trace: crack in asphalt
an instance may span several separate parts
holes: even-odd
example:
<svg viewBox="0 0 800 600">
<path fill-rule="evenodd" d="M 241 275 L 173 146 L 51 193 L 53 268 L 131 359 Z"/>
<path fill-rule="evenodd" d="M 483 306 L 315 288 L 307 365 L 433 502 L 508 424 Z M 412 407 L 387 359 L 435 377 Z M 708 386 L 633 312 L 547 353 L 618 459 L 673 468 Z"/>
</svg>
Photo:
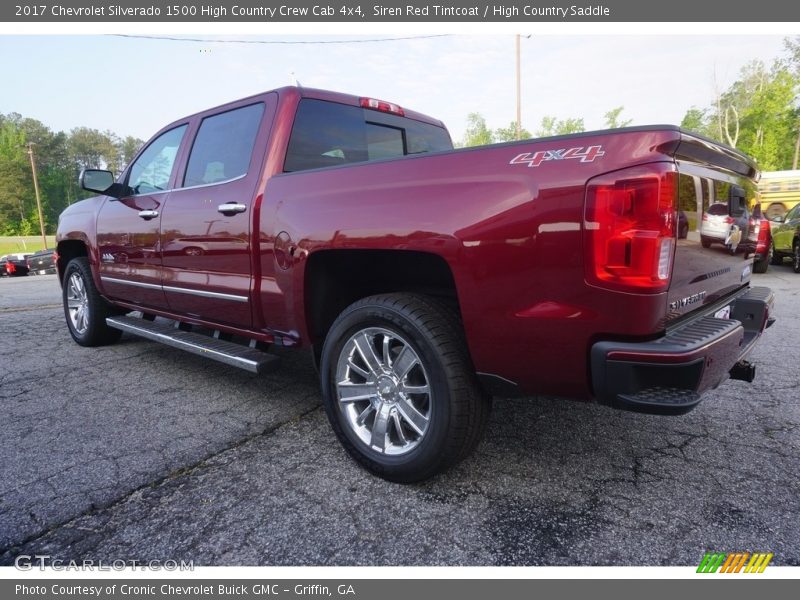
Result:
<svg viewBox="0 0 800 600">
<path fill-rule="evenodd" d="M 139 486 L 125 493 L 106 503 L 94 506 L 89 509 L 63 522 L 52 525 L 40 532 L 8 547 L 0 547 L 0 566 L 14 564 L 10 557 L 15 551 L 81 519 L 115 507 L 123 503 L 142 490 L 158 488 L 169 482 L 178 478 L 190 475 L 204 468 L 211 460 L 234 450 L 254 440 L 271 436 L 283 427 L 292 425 L 321 410 L 320 404 L 299 414 L 288 420 L 266 428 L 262 431 L 244 437 L 218 451 L 207 455 L 193 464 L 181 467 L 151 482 Z M 34 512 L 29 512 L 31 518 L 44 527 L 44 524 Z M 43 478 L 49 482 L 52 477 Z"/>
<path fill-rule="evenodd" d="M 48 304 L 32 305 L 21 307 L 0 307 L 0 313 L 5 313 L 26 312 L 37 311 L 43 309 L 62 308 L 62 304 Z"/>
</svg>

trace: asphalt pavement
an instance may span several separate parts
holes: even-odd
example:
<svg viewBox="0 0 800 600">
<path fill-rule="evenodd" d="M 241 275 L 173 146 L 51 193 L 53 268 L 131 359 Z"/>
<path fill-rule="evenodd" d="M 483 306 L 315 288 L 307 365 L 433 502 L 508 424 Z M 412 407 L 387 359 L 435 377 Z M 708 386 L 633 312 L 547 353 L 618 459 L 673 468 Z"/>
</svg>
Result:
<svg viewBox="0 0 800 600">
<path fill-rule="evenodd" d="M 403 486 L 382 481 L 361 470 L 338 445 L 320 405 L 319 384 L 307 353 L 282 352 L 283 367 L 275 374 L 257 376 L 127 335 L 116 345 L 93 349 L 76 346 L 67 333 L 56 276 L 0 279 L 0 564 L 12 564 L 18 554 L 46 554 L 63 560 L 84 559 L 191 560 L 200 565 L 696 565 L 706 551 L 773 551 L 773 564 L 800 565 L 800 370 L 798 366 L 800 277 L 786 265 L 753 280 L 776 290 L 778 323 L 766 333 L 751 358 L 759 366 L 755 383 L 729 381 L 708 395 L 696 410 L 679 418 L 642 415 L 556 398 L 496 399 L 487 436 L 472 457 L 445 474 L 421 484 Z"/>
</svg>

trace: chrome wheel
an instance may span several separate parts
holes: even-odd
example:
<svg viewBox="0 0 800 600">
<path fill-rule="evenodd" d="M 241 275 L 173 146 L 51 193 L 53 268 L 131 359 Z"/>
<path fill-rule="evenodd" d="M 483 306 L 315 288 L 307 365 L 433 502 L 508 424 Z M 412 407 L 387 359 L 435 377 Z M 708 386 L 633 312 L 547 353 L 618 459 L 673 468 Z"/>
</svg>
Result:
<svg viewBox="0 0 800 600">
<path fill-rule="evenodd" d="M 68 279 L 66 292 L 67 308 L 68 314 L 73 328 L 75 332 L 82 335 L 87 331 L 89 322 L 88 296 L 85 283 L 80 273 L 74 272 Z"/>
<path fill-rule="evenodd" d="M 350 337 L 343 346 L 338 358 L 336 372 L 336 397 L 345 421 L 362 442 L 373 450 L 386 455 L 403 455 L 417 447 L 428 431 L 431 419 L 432 401 L 430 382 L 419 355 L 406 340 L 390 330 L 375 327 L 360 330 Z"/>
</svg>

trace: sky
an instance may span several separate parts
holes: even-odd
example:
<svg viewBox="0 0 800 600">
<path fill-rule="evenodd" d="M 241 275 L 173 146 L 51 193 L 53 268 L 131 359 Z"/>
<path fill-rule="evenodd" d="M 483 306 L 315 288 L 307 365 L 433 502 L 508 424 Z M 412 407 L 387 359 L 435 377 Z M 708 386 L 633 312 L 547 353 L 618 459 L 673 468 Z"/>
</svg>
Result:
<svg viewBox="0 0 800 600">
<path fill-rule="evenodd" d="M 456 35 L 375 43 L 311 44 L 245 44 L 175 41 L 106 35 L 32 36 L 0 35 L 0 113 L 16 112 L 39 120 L 55 131 L 84 126 L 147 139 L 162 126 L 185 115 L 258 92 L 290 84 L 295 77 L 304 87 L 316 87 L 387 100 L 445 121 L 455 141 L 463 137 L 468 113 L 481 112 L 491 128 L 506 127 L 515 117 L 514 35 L 483 35 Z M 521 40 L 522 126 L 534 133 L 544 115 L 584 118 L 587 129 L 604 128 L 604 112 L 624 105 L 623 118 L 633 119 L 633 124 L 680 123 L 688 107 L 710 105 L 716 84 L 722 90 L 734 80 L 742 65 L 757 58 L 768 63 L 783 53 L 783 36 L 753 35 L 535 35 Z M 182 37 L 296 42 L 357 40 L 397 37 L 401 34 L 352 35 L 216 36 L 206 34 Z"/>
</svg>

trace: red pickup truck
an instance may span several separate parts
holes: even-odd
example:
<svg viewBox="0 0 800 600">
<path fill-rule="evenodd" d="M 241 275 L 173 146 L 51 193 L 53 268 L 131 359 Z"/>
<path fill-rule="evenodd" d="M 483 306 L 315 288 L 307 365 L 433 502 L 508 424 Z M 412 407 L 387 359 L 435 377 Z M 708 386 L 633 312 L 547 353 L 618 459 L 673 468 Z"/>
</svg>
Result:
<svg viewBox="0 0 800 600">
<path fill-rule="evenodd" d="M 752 381 L 756 369 L 744 359 L 772 320 L 773 293 L 765 287 L 749 287 L 753 253 L 748 216 L 756 200 L 756 165 L 737 151 L 670 126 L 635 127 L 454 150 L 443 123 L 388 102 L 311 89 L 283 87 L 178 120 L 157 133 L 116 180 L 109 171 L 84 170 L 81 186 L 100 195 L 70 206 L 60 217 L 56 247 L 67 324 L 74 341 L 86 347 L 112 343 L 125 331 L 259 373 L 274 367 L 278 358 L 267 351 L 271 345 L 311 348 L 320 373 L 324 404 L 333 429 L 350 454 L 369 470 L 390 480 L 406 482 L 427 478 L 467 456 L 483 434 L 493 395 L 546 394 L 594 400 L 619 409 L 676 415 L 694 408 L 703 393 L 730 378 Z M 722 204 L 732 219 L 720 242 L 704 247 L 701 236 L 704 212 Z"/>
</svg>

